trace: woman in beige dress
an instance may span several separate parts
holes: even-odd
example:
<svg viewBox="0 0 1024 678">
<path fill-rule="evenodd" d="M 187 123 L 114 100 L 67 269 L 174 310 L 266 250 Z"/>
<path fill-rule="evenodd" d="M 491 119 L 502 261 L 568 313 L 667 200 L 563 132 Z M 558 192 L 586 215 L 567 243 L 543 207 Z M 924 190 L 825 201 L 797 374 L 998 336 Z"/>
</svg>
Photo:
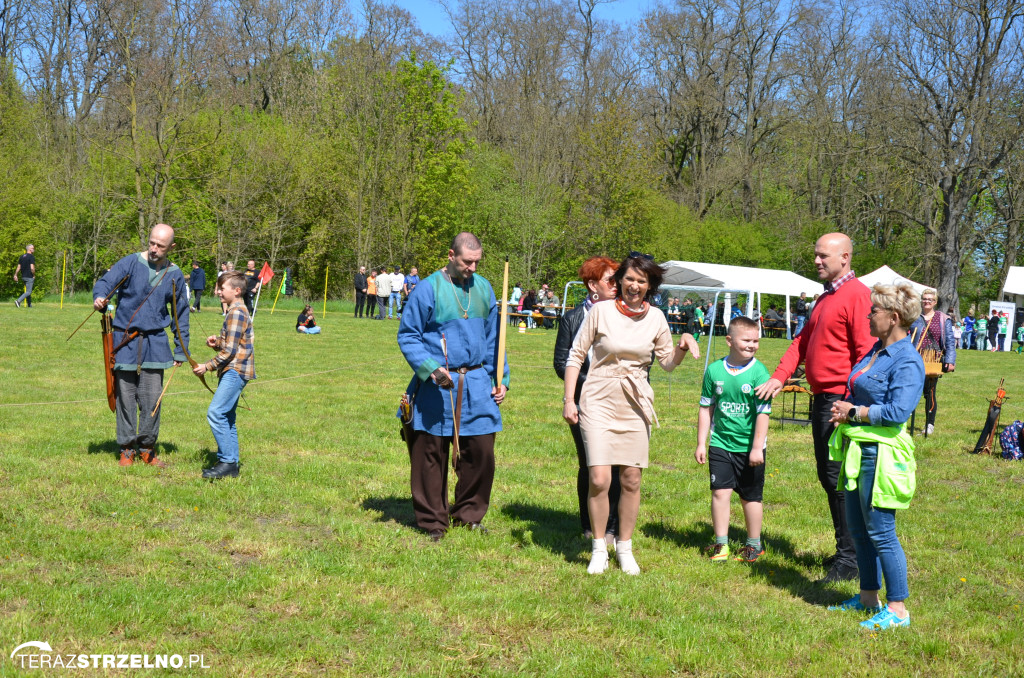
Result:
<svg viewBox="0 0 1024 678">
<path fill-rule="evenodd" d="M 642 469 L 648 467 L 648 450 L 651 425 L 658 422 L 653 407 L 653 392 L 647 377 L 653 354 L 665 371 L 672 371 L 688 352 L 699 358 L 699 346 L 691 334 L 683 334 L 675 346 L 665 315 L 648 304 L 662 282 L 663 272 L 650 256 L 631 252 L 621 264 L 614 276 L 618 292 L 616 299 L 594 303 L 575 339 L 566 364 L 563 418 L 570 424 L 579 423 L 586 449 L 590 481 L 588 502 L 593 536 L 593 547 L 588 573 L 599 574 L 607 569 L 609 559 L 605 537 L 608 515 L 608 494 L 613 466 L 620 466 L 619 526 L 615 550 L 620 569 L 635 576 L 641 572 L 632 553 L 632 535 L 638 515 Z M 590 370 L 582 388 L 579 410 L 574 400 L 579 371 L 590 351 Z"/>
</svg>

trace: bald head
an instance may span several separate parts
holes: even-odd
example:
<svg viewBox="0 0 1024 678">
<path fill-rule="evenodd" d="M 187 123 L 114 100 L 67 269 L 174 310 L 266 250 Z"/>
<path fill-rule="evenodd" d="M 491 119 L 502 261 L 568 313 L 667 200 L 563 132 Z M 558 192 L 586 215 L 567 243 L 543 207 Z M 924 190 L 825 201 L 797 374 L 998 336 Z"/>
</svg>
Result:
<svg viewBox="0 0 1024 678">
<path fill-rule="evenodd" d="M 832 282 L 847 274 L 851 270 L 852 242 L 849 237 L 842 233 L 831 233 L 821 236 L 817 241 L 815 247 L 815 264 L 820 280 L 827 282 Z"/>
<path fill-rule="evenodd" d="M 174 232 L 173 228 L 166 224 L 157 224 L 152 229 L 149 237 L 148 250 L 147 254 L 149 263 L 154 266 L 161 267 L 167 262 L 167 257 L 174 246 Z"/>
</svg>

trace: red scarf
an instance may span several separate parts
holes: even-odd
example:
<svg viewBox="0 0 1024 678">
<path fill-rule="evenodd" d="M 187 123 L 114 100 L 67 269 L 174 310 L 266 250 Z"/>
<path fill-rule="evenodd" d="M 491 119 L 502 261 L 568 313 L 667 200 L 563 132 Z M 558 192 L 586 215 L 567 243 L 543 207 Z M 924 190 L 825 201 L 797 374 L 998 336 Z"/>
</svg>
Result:
<svg viewBox="0 0 1024 678">
<path fill-rule="evenodd" d="M 633 318 L 642 317 L 649 309 L 649 305 L 645 300 L 642 305 L 641 310 L 637 311 L 633 310 L 626 306 L 621 297 L 616 297 L 615 301 L 615 305 L 618 311 L 629 318 Z"/>
</svg>

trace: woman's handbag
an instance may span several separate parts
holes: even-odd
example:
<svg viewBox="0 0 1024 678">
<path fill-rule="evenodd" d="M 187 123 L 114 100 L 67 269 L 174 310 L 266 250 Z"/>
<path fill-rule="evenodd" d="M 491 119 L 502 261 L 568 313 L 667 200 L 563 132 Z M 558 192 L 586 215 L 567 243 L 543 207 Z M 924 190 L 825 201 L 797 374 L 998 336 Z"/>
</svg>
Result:
<svg viewBox="0 0 1024 678">
<path fill-rule="evenodd" d="M 924 365 L 926 378 L 933 377 L 939 377 L 943 374 L 942 363 L 941 361 L 942 355 L 940 351 L 933 349 L 921 349 L 922 345 L 927 332 L 927 325 L 922 331 L 916 348 L 921 355 Z"/>
</svg>

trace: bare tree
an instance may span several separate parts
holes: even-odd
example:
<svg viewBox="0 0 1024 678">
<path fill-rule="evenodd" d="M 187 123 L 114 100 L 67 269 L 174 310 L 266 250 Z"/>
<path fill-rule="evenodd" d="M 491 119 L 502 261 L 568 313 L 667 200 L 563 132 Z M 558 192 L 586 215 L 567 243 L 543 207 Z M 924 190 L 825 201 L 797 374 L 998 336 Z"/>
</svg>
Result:
<svg viewBox="0 0 1024 678">
<path fill-rule="evenodd" d="M 1024 6 L 1019 0 L 993 0 L 930 2 L 919 0 L 895 0 L 887 4 L 886 53 L 899 79 L 906 85 L 906 96 L 892 101 L 899 114 L 914 124 L 917 133 L 901 142 L 902 155 L 919 171 L 927 190 L 934 191 L 936 202 L 926 233 L 934 239 L 937 252 L 937 288 L 940 307 L 959 305 L 957 286 L 964 257 L 971 251 L 974 233 L 969 220 L 970 205 L 1016 143 L 1022 131 L 1019 115 L 1016 124 L 1004 125 L 1012 97 L 1022 91 L 1021 30 Z"/>
</svg>

